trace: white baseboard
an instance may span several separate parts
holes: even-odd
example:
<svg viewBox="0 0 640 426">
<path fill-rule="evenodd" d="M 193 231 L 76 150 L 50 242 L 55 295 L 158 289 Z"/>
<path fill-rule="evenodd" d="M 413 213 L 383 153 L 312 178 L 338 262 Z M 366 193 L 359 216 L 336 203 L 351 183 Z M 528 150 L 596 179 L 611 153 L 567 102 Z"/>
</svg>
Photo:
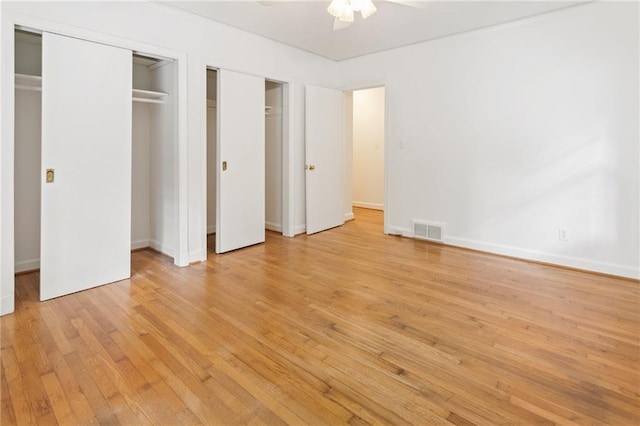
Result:
<svg viewBox="0 0 640 426">
<path fill-rule="evenodd" d="M 216 232 L 216 226 L 214 225 L 210 226 L 208 226 L 207 229 L 207 234 L 212 234 Z"/>
<path fill-rule="evenodd" d="M 294 236 L 297 235 L 304 234 L 306 231 L 306 225 L 296 225 L 293 230 L 294 232 Z"/>
<path fill-rule="evenodd" d="M 270 222 L 265 222 L 265 228 L 268 230 L 282 233 L 282 226 L 279 224 L 274 223 Z"/>
<path fill-rule="evenodd" d="M 596 272 L 637 279 L 640 278 L 640 269 L 628 266 L 591 260 L 542 252 L 531 250 L 485 242 L 454 237 L 445 237 L 445 244 L 513 257 L 580 269 Z"/>
<path fill-rule="evenodd" d="M 14 312 L 14 304 L 15 304 L 14 300 L 15 298 L 13 292 L 11 294 L 3 295 L 0 299 L 0 316 L 6 315 Z"/>
<path fill-rule="evenodd" d="M 384 205 L 381 203 L 374 203 L 358 201 L 352 201 L 352 205 L 355 207 L 359 207 L 364 208 L 378 210 L 384 210 Z"/>
<path fill-rule="evenodd" d="M 345 213 L 345 221 L 347 221 L 354 220 L 355 218 L 354 213 L 352 212 L 348 213 Z"/>
<path fill-rule="evenodd" d="M 636 279 L 640 278 L 640 269 L 624 265 L 615 264 L 547 253 L 475 240 L 471 240 L 457 237 L 445 236 L 444 240 L 444 244 L 452 246 L 476 250 L 489 253 L 507 256 L 525 260 L 529 260 L 546 263 L 589 271 Z M 394 235 L 399 235 L 410 238 L 414 238 L 412 231 L 408 228 L 394 227 L 389 227 L 389 234 Z"/>
<path fill-rule="evenodd" d="M 388 234 L 390 235 L 403 236 L 407 236 L 409 235 L 404 235 L 405 228 L 401 228 L 389 226 L 388 230 Z M 407 232 L 409 231 L 407 230 L 406 230 Z"/>
<path fill-rule="evenodd" d="M 389 229 L 389 234 L 394 235 L 398 235 L 409 238 L 414 238 L 414 236 L 411 230 L 407 228 L 398 227 L 394 227 L 390 226 Z"/>
<path fill-rule="evenodd" d="M 199 262 L 208 260 L 207 259 L 207 254 L 206 249 L 204 250 L 197 250 L 189 253 L 189 258 L 188 262 L 191 263 Z"/>
<path fill-rule="evenodd" d="M 132 241 L 131 244 L 131 250 L 134 250 L 148 247 L 150 246 L 150 242 L 147 238 L 147 240 L 140 240 Z"/>
<path fill-rule="evenodd" d="M 16 262 L 14 268 L 15 273 L 19 273 L 22 272 L 35 270 L 40 268 L 40 259 L 31 259 L 29 260 Z"/>
<path fill-rule="evenodd" d="M 149 247 L 153 248 L 153 249 L 169 256 L 173 258 L 175 258 L 173 248 L 170 247 L 162 244 L 159 242 L 155 240 L 150 240 L 149 243 Z"/>
</svg>

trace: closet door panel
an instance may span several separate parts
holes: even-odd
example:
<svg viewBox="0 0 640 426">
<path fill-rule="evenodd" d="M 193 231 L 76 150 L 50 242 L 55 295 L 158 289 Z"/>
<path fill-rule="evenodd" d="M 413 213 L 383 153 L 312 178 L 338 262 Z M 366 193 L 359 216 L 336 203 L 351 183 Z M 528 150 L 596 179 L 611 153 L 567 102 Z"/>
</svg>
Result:
<svg viewBox="0 0 640 426">
<path fill-rule="evenodd" d="M 337 90 L 312 86 L 306 86 L 305 103 L 305 144 L 306 166 L 306 234 L 311 234 L 342 225 L 344 221 L 344 173 L 343 144 L 344 94 Z"/>
<path fill-rule="evenodd" d="M 260 243 L 265 241 L 265 83 L 263 78 L 225 70 L 220 70 L 218 76 L 219 81 L 218 100 L 218 120 L 217 185 L 216 252 L 221 253 Z"/>
<path fill-rule="evenodd" d="M 132 54 L 128 50 L 58 35 L 45 33 L 43 37 L 42 126 L 41 279 L 40 298 L 45 300 L 130 277 L 131 214 Z M 47 183 L 47 169 L 54 169 L 53 182 Z"/>
</svg>

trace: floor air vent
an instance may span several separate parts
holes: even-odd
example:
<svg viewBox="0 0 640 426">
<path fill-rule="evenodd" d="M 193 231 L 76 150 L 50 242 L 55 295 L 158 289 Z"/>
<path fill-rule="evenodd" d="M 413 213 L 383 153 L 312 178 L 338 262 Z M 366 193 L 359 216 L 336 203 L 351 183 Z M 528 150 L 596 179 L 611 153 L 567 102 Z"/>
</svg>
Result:
<svg viewBox="0 0 640 426">
<path fill-rule="evenodd" d="M 440 223 L 432 223 L 420 221 L 413 219 L 413 232 L 414 238 L 437 242 L 443 242 L 444 232 L 444 225 Z"/>
</svg>

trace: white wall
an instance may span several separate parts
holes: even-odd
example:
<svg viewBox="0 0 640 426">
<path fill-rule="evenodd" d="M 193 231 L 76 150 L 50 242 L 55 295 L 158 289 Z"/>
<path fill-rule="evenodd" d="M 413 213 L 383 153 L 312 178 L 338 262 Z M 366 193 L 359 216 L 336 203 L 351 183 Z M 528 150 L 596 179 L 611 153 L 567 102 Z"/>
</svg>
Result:
<svg viewBox="0 0 640 426">
<path fill-rule="evenodd" d="M 150 188 L 151 184 L 150 167 L 151 127 L 151 121 L 154 105 L 145 103 L 133 102 L 132 107 L 132 212 L 131 228 L 132 248 L 148 247 L 150 239 Z M 133 64 L 132 80 L 134 89 L 151 90 L 151 78 L 150 71 L 146 65 Z"/>
<path fill-rule="evenodd" d="M 343 88 L 386 83 L 390 116 L 387 137 L 390 224 L 393 232 L 411 235 L 411 218 L 446 222 L 446 243 L 633 277 L 639 277 L 639 188 L 638 74 L 639 47 L 638 3 L 589 3 L 588 4 L 522 21 L 341 62 Z M 558 240 L 558 228 L 569 229 L 569 241 Z"/>
<path fill-rule="evenodd" d="M 265 219 L 266 229 L 282 232 L 282 152 L 283 118 L 282 112 L 283 104 L 283 89 L 282 84 L 269 81 L 265 81 L 265 100 L 266 106 L 272 107 L 268 115 L 265 116 Z"/>
<path fill-rule="evenodd" d="M 132 106 L 133 117 L 132 126 L 132 199 L 131 207 L 132 211 L 131 228 L 132 248 L 149 247 L 150 235 L 150 188 L 151 184 L 150 167 L 151 123 L 152 108 L 155 108 L 150 104 L 134 102 Z"/>
<path fill-rule="evenodd" d="M 352 163 L 353 177 L 352 205 L 355 206 L 383 210 L 384 201 L 384 87 L 353 91 L 353 159 Z"/>
</svg>

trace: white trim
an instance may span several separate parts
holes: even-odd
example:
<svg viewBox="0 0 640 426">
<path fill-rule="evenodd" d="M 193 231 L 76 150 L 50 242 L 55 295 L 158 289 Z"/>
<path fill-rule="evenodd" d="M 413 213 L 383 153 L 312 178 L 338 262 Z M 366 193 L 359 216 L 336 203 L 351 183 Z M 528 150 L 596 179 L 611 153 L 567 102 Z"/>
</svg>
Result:
<svg viewBox="0 0 640 426">
<path fill-rule="evenodd" d="M 640 268 L 636 267 L 597 261 L 542 252 L 475 240 L 446 236 L 443 243 L 450 246 L 476 250 L 488 253 L 507 256 L 522 260 L 528 260 L 547 263 L 554 265 L 568 267 L 593 272 L 603 273 L 627 278 L 640 279 Z M 406 228 L 396 227 L 391 227 L 389 233 L 395 235 L 401 235 L 408 238 L 414 238 L 411 230 Z"/>
<path fill-rule="evenodd" d="M 389 227 L 387 234 L 389 235 L 400 236 L 404 236 L 405 229 L 396 227 Z M 405 231 L 408 232 L 408 230 Z"/>
<path fill-rule="evenodd" d="M 196 250 L 192 251 L 190 261 L 193 262 L 206 260 L 207 252 L 207 235 L 211 233 L 207 222 L 208 214 L 208 158 L 207 149 L 208 145 L 207 132 L 207 123 L 208 107 L 211 100 L 207 99 L 208 81 L 207 76 L 209 67 L 205 61 L 190 57 L 194 63 L 191 64 L 192 70 L 197 79 L 192 86 L 197 88 L 204 89 L 198 96 L 202 96 L 202 101 L 205 105 L 199 110 L 200 121 L 199 125 L 194 126 L 199 130 L 198 134 L 200 139 L 199 147 L 203 149 L 199 158 L 200 169 L 199 180 L 203 183 L 200 192 L 201 201 L 200 206 L 201 211 L 198 230 L 200 237 L 198 246 Z M 191 111 L 191 121 L 197 116 L 196 111 Z M 218 120 L 217 98 L 216 100 L 216 123 Z M 216 226 L 215 224 L 210 227 L 215 231 Z M 197 259 L 192 256 L 201 255 Z M 194 208 L 193 200 L 190 207 Z M 201 232 L 202 228 L 206 230 L 204 233 Z M 217 79 L 216 77 L 216 85 L 218 85 Z"/>
<path fill-rule="evenodd" d="M 8 295 L 3 295 L 0 299 L 0 311 L 1 315 L 3 315 L 11 313 L 14 311 L 14 296 L 15 295 L 12 294 Z"/>
<path fill-rule="evenodd" d="M 202 262 L 207 260 L 207 251 L 195 250 L 197 251 L 190 252 L 189 257 L 189 262 L 192 263 Z"/>
<path fill-rule="evenodd" d="M 373 203 L 357 201 L 352 201 L 352 205 L 355 207 L 367 208 L 368 209 L 380 210 L 384 211 L 384 204 L 380 203 Z"/>
<path fill-rule="evenodd" d="M 149 247 L 166 255 L 170 257 L 174 257 L 174 250 L 173 248 L 166 245 L 161 244 L 159 241 L 153 240 L 149 240 Z"/>
<path fill-rule="evenodd" d="M 150 240 L 148 239 L 143 239 L 145 240 L 140 240 L 132 241 L 131 244 L 131 250 L 135 250 L 150 247 Z"/>
<path fill-rule="evenodd" d="M 272 231 L 278 232 L 282 232 L 282 226 L 279 224 L 274 223 L 270 222 L 265 222 L 265 229 Z"/>
<path fill-rule="evenodd" d="M 188 121 L 189 117 L 188 112 L 188 56 L 184 54 L 174 56 L 178 61 L 176 81 L 178 93 L 178 100 L 176 108 L 178 115 L 177 119 L 178 123 L 176 134 L 177 140 L 176 152 L 177 156 L 175 160 L 176 172 L 176 185 L 178 192 L 176 196 L 177 206 L 176 229 L 176 244 L 178 249 L 174 257 L 174 263 L 178 266 L 188 266 L 189 262 L 189 250 L 188 243 L 189 219 L 188 215 L 189 205 L 189 199 L 188 194 L 189 188 L 188 153 L 189 149 L 188 138 Z"/>
<path fill-rule="evenodd" d="M 283 167 L 282 174 L 282 221 L 283 235 L 287 237 L 292 237 L 296 236 L 294 223 L 295 213 L 295 184 L 294 180 L 295 174 L 295 146 L 294 142 L 295 128 L 295 123 L 293 119 L 294 91 L 294 85 L 290 82 L 283 85 L 283 122 L 282 145 L 282 163 Z"/>
<path fill-rule="evenodd" d="M 466 248 L 513 257 L 525 260 L 531 260 L 590 271 L 637 279 L 640 278 L 640 269 L 636 267 L 597 261 L 582 258 L 572 257 L 537 251 L 502 245 L 480 241 L 454 237 L 444 237 L 445 244 L 458 247 Z"/>
<path fill-rule="evenodd" d="M 306 233 L 306 227 L 303 223 L 302 225 L 296 225 L 293 229 L 293 236 L 304 234 Z"/>
<path fill-rule="evenodd" d="M 32 271 L 35 270 L 40 269 L 40 260 L 39 258 L 37 259 L 32 259 L 24 261 L 16 262 L 14 270 L 16 274 L 17 273 L 28 271 Z"/>
<path fill-rule="evenodd" d="M 14 143 L 14 87 L 15 83 L 14 68 L 14 18 L 4 9 L 4 5 L 0 5 L 2 9 L 0 41 L 0 66 L 0 91 L 1 95 L 0 100 L 0 133 L 0 242 L 0 303 L 0 315 L 5 315 L 13 312 L 15 303 L 15 260 L 14 235 L 15 231 L 14 222 Z"/>
<path fill-rule="evenodd" d="M 350 213 L 345 213 L 345 222 L 347 221 L 354 220 L 355 218 L 354 213 L 352 212 L 348 212 Z"/>
</svg>

